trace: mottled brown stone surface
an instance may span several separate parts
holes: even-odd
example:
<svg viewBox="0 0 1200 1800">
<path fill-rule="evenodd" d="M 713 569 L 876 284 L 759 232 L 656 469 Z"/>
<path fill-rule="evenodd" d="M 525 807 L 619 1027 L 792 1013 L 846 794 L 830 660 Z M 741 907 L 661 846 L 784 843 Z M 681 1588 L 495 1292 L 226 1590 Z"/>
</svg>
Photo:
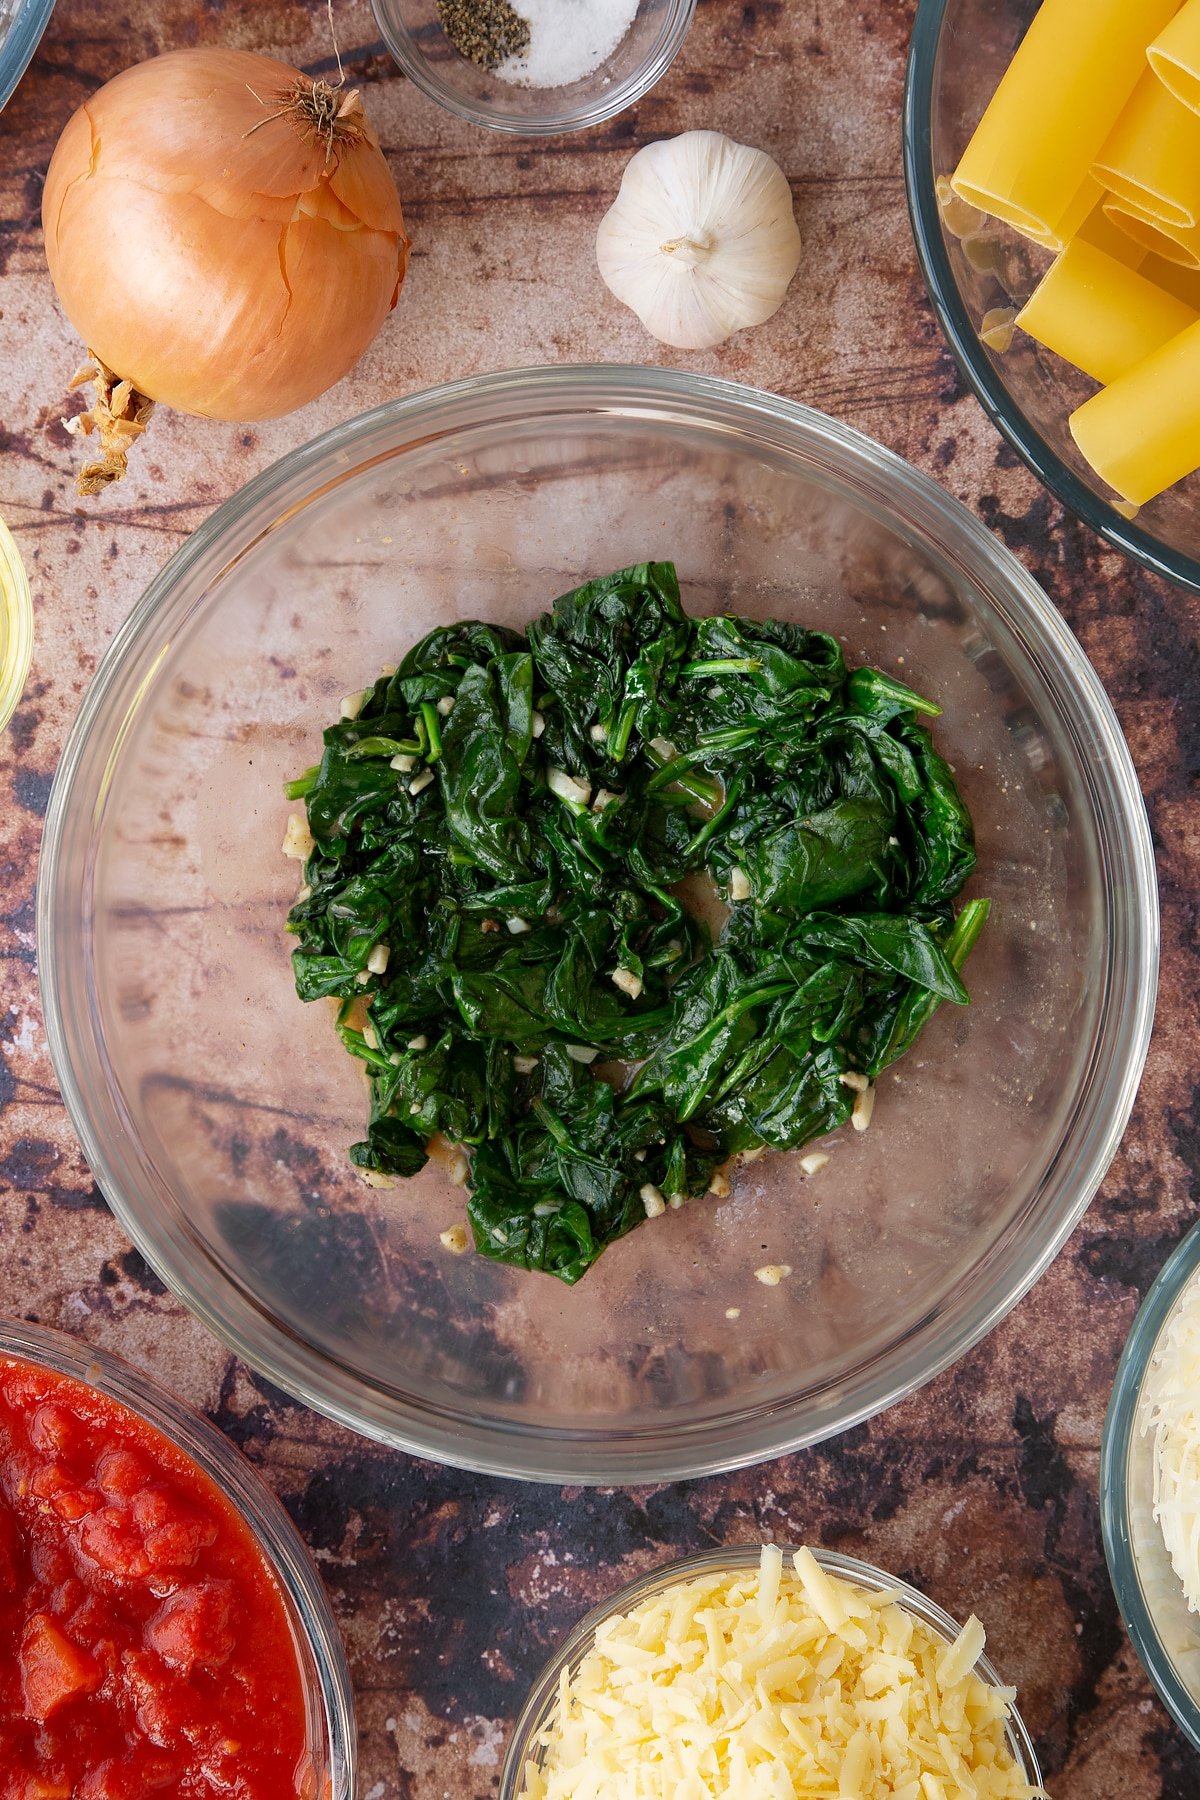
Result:
<svg viewBox="0 0 1200 1800">
<path fill-rule="evenodd" d="M 912 0 L 702 0 L 686 49 L 660 88 L 632 112 L 588 135 L 539 145 L 472 132 L 414 93 L 388 60 L 364 0 L 338 0 L 343 43 L 400 184 L 417 245 L 403 302 L 357 371 L 293 418 L 250 429 L 161 416 L 129 482 L 85 513 L 73 499 L 72 446 L 56 423 L 77 350 L 49 289 L 38 221 L 41 184 L 54 139 L 77 102 L 131 60 L 179 45 L 214 41 L 269 50 L 315 70 L 329 65 L 320 0 L 62 0 L 39 54 L 0 123 L 0 509 L 14 529 L 34 582 L 38 636 L 30 687 L 0 750 L 0 1310 L 57 1323 L 148 1367 L 230 1430 L 286 1502 L 319 1559 L 345 1633 L 360 1702 L 363 1800 L 467 1800 L 493 1791 L 506 1727 L 547 1650 L 583 1607 L 635 1573 L 681 1551 L 770 1533 L 863 1554 L 915 1580 L 955 1613 L 979 1610 L 1001 1669 L 1017 1684 L 1057 1800 L 1189 1800 L 1200 1791 L 1200 1766 L 1153 1696 L 1119 1623 L 1100 1548 L 1096 1486 L 1101 1423 L 1115 1365 L 1141 1293 L 1195 1215 L 1200 1146 L 1195 1110 L 1200 834 L 1200 607 L 1123 562 L 1059 512 L 1010 456 L 960 384 L 923 295 L 907 226 L 900 169 L 900 99 Z M 534 1489 L 442 1470 L 377 1449 L 295 1405 L 238 1365 L 169 1297 L 114 1224 L 82 1160 L 54 1087 L 36 990 L 32 903 L 40 823 L 64 733 L 99 655 L 152 574 L 216 504 L 285 451 L 381 399 L 456 376 L 529 361 L 658 360 L 740 378 L 812 403 L 882 439 L 971 504 L 1046 586 L 1096 663 L 1121 714 L 1150 804 L 1164 885 L 1164 977 L 1158 1027 L 1133 1127 L 1090 1215 L 1037 1289 L 980 1348 L 918 1396 L 832 1445 L 742 1474 L 678 1487 L 611 1493 Z M 765 327 L 705 356 L 664 354 L 606 292 L 593 269 L 591 237 L 632 147 L 701 124 L 728 130 L 775 153 L 792 179 L 807 253 L 785 309 Z"/>
</svg>

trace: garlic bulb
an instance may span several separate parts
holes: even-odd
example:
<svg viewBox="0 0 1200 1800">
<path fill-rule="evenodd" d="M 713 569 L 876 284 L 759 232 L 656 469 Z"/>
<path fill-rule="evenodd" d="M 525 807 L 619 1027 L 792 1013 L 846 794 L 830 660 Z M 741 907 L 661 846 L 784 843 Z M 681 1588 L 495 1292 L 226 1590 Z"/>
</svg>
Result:
<svg viewBox="0 0 1200 1800">
<path fill-rule="evenodd" d="M 786 176 L 767 154 L 705 129 L 645 145 L 627 164 L 616 201 L 602 220 L 597 235 L 597 258 L 604 281 L 657 339 L 681 349 L 702 349 L 721 343 L 735 331 L 763 322 L 778 309 L 799 263 L 801 242 Z"/>
</svg>

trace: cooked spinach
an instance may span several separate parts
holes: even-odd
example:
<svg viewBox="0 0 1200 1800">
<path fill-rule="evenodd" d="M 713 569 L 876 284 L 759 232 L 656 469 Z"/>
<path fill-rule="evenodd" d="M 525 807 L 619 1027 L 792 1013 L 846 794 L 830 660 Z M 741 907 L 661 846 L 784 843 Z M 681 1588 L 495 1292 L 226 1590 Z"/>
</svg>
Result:
<svg viewBox="0 0 1200 1800">
<path fill-rule="evenodd" d="M 987 916 L 986 900 L 952 907 L 975 862 L 971 817 L 921 721 L 941 709 L 876 669 L 848 669 L 835 638 L 778 621 L 684 615 L 673 565 L 652 562 L 619 571 L 562 597 L 523 634 L 475 622 L 440 627 L 373 685 L 356 716 L 328 728 L 321 763 L 287 788 L 304 803 L 314 844 L 290 919 L 299 997 L 339 999 L 339 1035 L 370 1077 L 370 1125 L 349 1157 L 361 1169 L 410 1176 L 425 1163 L 427 1141 L 439 1132 L 470 1151 L 469 1219 L 481 1254 L 576 1282 L 605 1246 L 661 1210 L 703 1194 L 725 1158 L 759 1147 L 792 1148 L 847 1121 L 859 1088 L 907 1050 L 940 1002 L 967 1003 L 959 971 Z M 678 899 L 680 882 L 706 874 L 730 910 L 717 941 Z"/>
</svg>

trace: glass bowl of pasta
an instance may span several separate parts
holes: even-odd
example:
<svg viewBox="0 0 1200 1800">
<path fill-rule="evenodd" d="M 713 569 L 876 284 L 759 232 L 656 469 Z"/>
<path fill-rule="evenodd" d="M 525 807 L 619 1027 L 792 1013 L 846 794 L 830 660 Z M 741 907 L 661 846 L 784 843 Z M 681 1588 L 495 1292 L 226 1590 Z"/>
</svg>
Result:
<svg viewBox="0 0 1200 1800">
<path fill-rule="evenodd" d="M 936 483 L 851 429 L 778 397 L 678 370 L 566 365 L 491 374 L 401 399 L 338 427 L 272 467 L 213 514 L 156 579 L 116 637 L 75 722 L 48 809 L 39 888 L 39 965 L 53 1062 L 87 1157 L 123 1225 L 180 1298 L 274 1383 L 359 1430 L 427 1457 L 529 1479 L 623 1483 L 688 1477 L 765 1458 L 841 1431 L 928 1380 L 995 1325 L 1048 1265 L 1093 1196 L 1130 1116 L 1153 1016 L 1159 938 L 1152 844 L 1131 758 L 1100 682 L 1051 602 L 989 531 Z M 942 707 L 933 732 L 973 815 L 978 864 L 963 895 L 992 903 L 965 970 L 970 1005 L 946 1005 L 872 1093 L 873 1114 L 824 1136 L 815 1167 L 786 1152 L 737 1161 L 722 1192 L 646 1209 L 575 1286 L 469 1249 L 463 1159 L 443 1152 L 388 1186 L 362 1180 L 349 1151 L 367 1124 L 368 1093 L 325 1001 L 299 1003 L 286 926 L 300 874 L 283 852 L 298 777 L 321 755 L 321 731 L 427 634 L 458 620 L 519 631 L 579 584 L 652 557 L 674 557 L 687 613 L 803 623 Z M 508 1060 L 489 1062 L 479 1088 L 502 1103 Z M 396 767 L 426 801 L 441 793 L 444 777 Z M 445 713 L 424 699 L 441 757 Z"/>
<path fill-rule="evenodd" d="M 1190 396 L 1200 390 L 1200 225 L 1186 223 L 1200 214 L 1200 118 L 1156 76 L 1146 51 L 1177 9 L 1176 0 L 1152 0 L 1133 8 L 1118 0 L 1047 0 L 1039 11 L 1024 0 L 919 0 L 909 59 L 905 109 L 905 176 L 918 255 L 931 300 L 963 375 L 996 428 L 1055 497 L 1101 536 L 1151 570 L 1200 593 L 1200 474 L 1185 472 L 1200 461 L 1200 403 L 1191 411 Z M 1200 70 L 1200 9 L 1191 5 L 1194 49 L 1159 65 L 1184 92 L 1189 60 Z"/>
</svg>

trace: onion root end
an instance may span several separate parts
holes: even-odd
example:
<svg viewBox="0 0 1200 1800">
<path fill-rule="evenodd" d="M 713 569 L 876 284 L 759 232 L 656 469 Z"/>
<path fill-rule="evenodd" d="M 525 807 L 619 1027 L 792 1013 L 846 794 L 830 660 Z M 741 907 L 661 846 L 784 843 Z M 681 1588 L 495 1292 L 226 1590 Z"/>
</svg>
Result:
<svg viewBox="0 0 1200 1800">
<path fill-rule="evenodd" d="M 77 493 L 83 498 L 95 496 L 126 475 L 129 449 L 145 430 L 156 402 L 116 374 L 90 349 L 87 358 L 67 384 L 70 391 L 94 382 L 95 397 L 89 409 L 62 422 L 73 437 L 97 437 L 101 456 L 84 464 L 77 473 Z"/>
</svg>

